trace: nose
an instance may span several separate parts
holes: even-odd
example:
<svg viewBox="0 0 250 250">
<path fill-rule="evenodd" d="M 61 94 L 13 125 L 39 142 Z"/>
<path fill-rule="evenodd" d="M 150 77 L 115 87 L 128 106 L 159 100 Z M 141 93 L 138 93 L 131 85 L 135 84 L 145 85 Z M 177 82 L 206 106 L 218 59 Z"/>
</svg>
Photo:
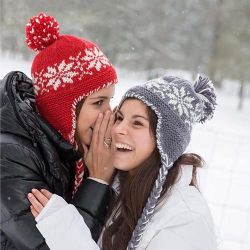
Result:
<svg viewBox="0 0 250 250">
<path fill-rule="evenodd" d="M 108 106 L 108 108 L 107 109 L 111 111 L 112 111 L 111 105 L 109 101 Z"/>
<path fill-rule="evenodd" d="M 128 124 L 126 124 L 126 123 L 123 119 L 123 121 L 118 122 L 120 123 L 115 123 L 112 130 L 114 135 L 127 135 L 128 133 Z"/>
<path fill-rule="evenodd" d="M 102 113 L 103 111 L 103 113 L 108 110 L 112 111 L 111 108 L 110 102 L 109 102 L 104 106 L 103 107 Z"/>
</svg>

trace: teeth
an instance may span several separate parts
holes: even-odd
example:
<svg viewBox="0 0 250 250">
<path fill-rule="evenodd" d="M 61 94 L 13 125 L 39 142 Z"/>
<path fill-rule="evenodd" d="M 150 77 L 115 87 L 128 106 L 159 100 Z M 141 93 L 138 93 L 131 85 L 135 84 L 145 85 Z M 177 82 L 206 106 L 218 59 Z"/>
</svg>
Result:
<svg viewBox="0 0 250 250">
<path fill-rule="evenodd" d="M 116 148 L 120 149 L 124 149 L 131 150 L 132 152 L 133 148 L 126 144 L 120 143 L 116 143 Z"/>
</svg>

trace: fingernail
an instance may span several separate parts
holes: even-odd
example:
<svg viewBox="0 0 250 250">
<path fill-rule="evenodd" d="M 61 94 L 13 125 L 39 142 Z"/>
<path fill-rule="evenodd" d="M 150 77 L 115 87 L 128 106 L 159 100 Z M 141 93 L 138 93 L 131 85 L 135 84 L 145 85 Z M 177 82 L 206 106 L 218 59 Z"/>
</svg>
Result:
<svg viewBox="0 0 250 250">
<path fill-rule="evenodd" d="M 100 113 L 98 114 L 98 118 L 100 118 L 104 115 L 101 113 Z"/>
<path fill-rule="evenodd" d="M 36 192 L 37 190 L 33 188 L 32 191 L 32 192 Z"/>
<path fill-rule="evenodd" d="M 28 197 L 32 197 L 32 194 L 30 193 L 28 193 Z"/>
</svg>

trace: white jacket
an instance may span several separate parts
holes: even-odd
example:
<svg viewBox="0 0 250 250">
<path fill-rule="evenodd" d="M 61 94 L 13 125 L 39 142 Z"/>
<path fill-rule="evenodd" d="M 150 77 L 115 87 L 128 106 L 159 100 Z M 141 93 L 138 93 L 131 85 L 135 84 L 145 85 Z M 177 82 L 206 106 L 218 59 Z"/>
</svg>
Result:
<svg viewBox="0 0 250 250">
<path fill-rule="evenodd" d="M 189 185 L 192 175 L 192 167 L 186 166 L 182 168 L 182 174 L 180 178 L 166 198 L 158 205 L 152 218 L 148 224 L 141 240 L 138 250 L 146 249 L 149 250 L 161 250 L 165 249 L 176 250 L 215 250 L 217 247 L 212 218 L 210 212 L 204 199 L 196 188 Z M 100 249 L 91 237 L 90 232 L 83 219 L 74 206 L 66 203 L 60 196 L 53 195 L 47 205 L 36 219 L 37 221 L 37 227 L 46 240 L 48 246 L 53 250 L 79 250 L 83 249 L 90 250 L 95 250 Z"/>
</svg>

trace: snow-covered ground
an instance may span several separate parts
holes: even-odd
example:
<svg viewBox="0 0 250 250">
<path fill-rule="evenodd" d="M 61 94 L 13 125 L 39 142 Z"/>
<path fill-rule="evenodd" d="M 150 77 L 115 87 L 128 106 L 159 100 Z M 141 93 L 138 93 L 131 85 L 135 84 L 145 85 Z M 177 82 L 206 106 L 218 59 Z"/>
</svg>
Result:
<svg viewBox="0 0 250 250">
<path fill-rule="evenodd" d="M 218 235 L 219 250 L 250 250 L 250 168 L 249 164 L 250 146 L 250 97 L 245 102 L 242 111 L 237 110 L 238 99 L 235 93 L 237 86 L 229 81 L 225 83 L 223 91 L 218 92 L 218 106 L 213 119 L 205 124 L 198 125 L 194 128 L 192 140 L 187 151 L 201 154 L 206 162 L 208 166 L 200 171 L 199 180 L 201 190 L 209 204 L 213 215 Z M 113 105 L 117 105 L 123 93 L 130 87 L 136 84 L 144 83 L 147 75 L 143 72 L 135 72 L 118 69 L 119 84 L 117 86 L 116 95 L 112 102 Z M 0 67 L 0 78 L 10 71 L 15 70 L 20 70 L 30 76 L 30 63 L 17 58 L 6 57 L 1 56 Z M 190 80 L 190 73 L 181 71 L 173 71 L 169 70 L 168 73 L 183 77 Z"/>
</svg>

